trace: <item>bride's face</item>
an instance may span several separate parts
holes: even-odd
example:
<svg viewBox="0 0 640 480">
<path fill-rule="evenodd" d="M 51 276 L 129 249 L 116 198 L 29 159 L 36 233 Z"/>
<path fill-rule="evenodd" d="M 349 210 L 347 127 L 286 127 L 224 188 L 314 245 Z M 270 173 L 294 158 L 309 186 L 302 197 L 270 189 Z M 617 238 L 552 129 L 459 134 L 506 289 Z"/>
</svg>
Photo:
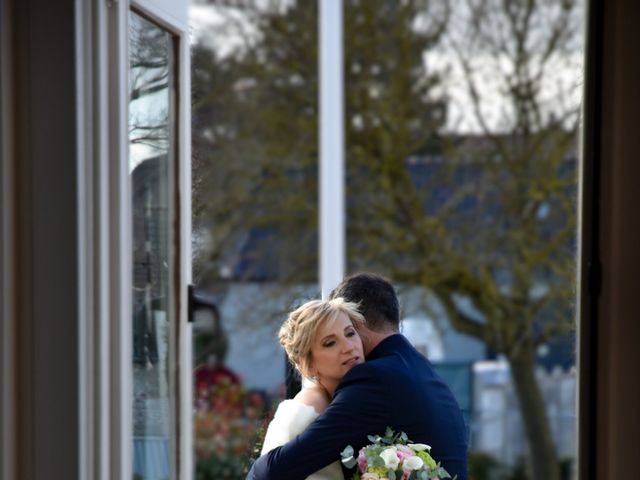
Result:
<svg viewBox="0 0 640 480">
<path fill-rule="evenodd" d="M 338 381 L 354 366 L 364 362 L 363 346 L 361 339 L 348 316 L 341 312 L 333 323 L 327 322 L 319 327 L 314 338 L 311 350 L 312 358 L 311 368 L 317 373 L 321 380 Z"/>
</svg>

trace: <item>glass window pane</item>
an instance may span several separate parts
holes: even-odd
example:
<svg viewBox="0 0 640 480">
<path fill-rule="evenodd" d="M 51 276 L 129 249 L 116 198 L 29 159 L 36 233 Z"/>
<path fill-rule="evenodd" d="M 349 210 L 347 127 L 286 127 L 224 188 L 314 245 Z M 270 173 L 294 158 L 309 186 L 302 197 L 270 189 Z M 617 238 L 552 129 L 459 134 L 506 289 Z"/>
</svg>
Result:
<svg viewBox="0 0 640 480">
<path fill-rule="evenodd" d="M 212 1 L 205 4 L 194 2 L 191 8 L 194 36 L 192 48 L 193 134 L 194 275 L 199 288 L 215 297 L 218 313 L 204 312 L 194 325 L 196 467 L 199 478 L 243 478 L 254 445 L 259 442 L 261 424 L 275 402 L 284 394 L 285 358 L 277 339 L 277 329 L 293 305 L 304 299 L 319 296 L 318 275 L 318 191 L 317 20 L 316 2 L 239 2 Z"/>
<path fill-rule="evenodd" d="M 377 270 L 391 277 L 401 290 L 404 312 L 404 334 L 433 362 L 456 395 L 470 425 L 470 476 L 481 478 L 480 466 L 495 468 L 483 478 L 528 474 L 528 478 L 558 478 L 560 467 L 566 475 L 575 458 L 575 392 L 574 317 L 576 270 L 577 148 L 583 42 L 582 1 L 403 1 L 345 1 L 345 67 L 348 271 Z"/>
<path fill-rule="evenodd" d="M 129 124 L 129 163 L 132 191 L 133 295 L 133 472 L 136 479 L 167 479 L 172 477 L 172 446 L 174 427 L 174 345 L 172 341 L 176 327 L 175 268 L 176 248 L 173 227 L 176 215 L 173 199 L 175 158 L 174 153 L 174 62 L 172 38 L 170 34 L 136 13 L 130 12 Z"/>
<path fill-rule="evenodd" d="M 345 44 L 348 271 L 375 270 L 390 276 L 400 289 L 404 307 L 404 333 L 437 367 L 456 395 L 467 416 L 471 435 L 470 471 L 476 476 L 483 461 L 495 470 L 488 475 L 517 475 L 528 468 L 530 478 L 558 478 L 560 467 L 566 474 L 575 454 L 575 388 L 573 323 L 575 272 L 577 139 L 582 65 L 582 3 L 577 1 L 485 2 L 356 0 L 345 2 Z M 276 331 L 258 331 L 250 317 L 266 318 L 271 303 L 260 296 L 274 285 L 268 273 L 287 254 L 282 273 L 292 266 L 291 278 L 304 271 L 305 237 L 293 228 L 301 221 L 316 217 L 305 192 L 314 192 L 303 161 L 316 146 L 317 109 L 314 79 L 317 59 L 316 11 L 306 2 L 287 1 L 230 8 L 220 1 L 215 9 L 193 4 L 193 21 L 208 28 L 197 29 L 194 53 L 194 179 L 197 232 L 194 248 L 196 269 L 218 289 L 221 303 L 232 302 L 230 329 L 245 325 L 245 336 L 269 339 Z M 256 377 L 275 366 L 252 362 L 246 372 Z M 253 289 L 240 290 L 235 283 L 245 285 L 239 271 L 253 281 Z M 258 354 L 245 348 L 238 351 L 242 361 Z M 222 359 L 232 342 L 218 339 Z M 248 311 L 246 320 L 236 313 L 244 307 Z M 293 197 L 296 210 L 286 209 Z M 203 450 L 205 458 L 220 458 Z"/>
</svg>

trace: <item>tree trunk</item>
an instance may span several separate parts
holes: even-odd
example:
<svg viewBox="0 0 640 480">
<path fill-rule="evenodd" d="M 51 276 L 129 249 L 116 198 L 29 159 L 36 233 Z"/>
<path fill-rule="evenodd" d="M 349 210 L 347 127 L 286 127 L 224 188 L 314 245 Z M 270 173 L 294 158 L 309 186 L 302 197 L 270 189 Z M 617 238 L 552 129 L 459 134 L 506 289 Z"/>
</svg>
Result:
<svg viewBox="0 0 640 480">
<path fill-rule="evenodd" d="M 558 460 L 542 393 L 535 377 L 535 367 L 533 359 L 533 347 L 527 344 L 514 355 L 508 355 L 514 385 L 519 404 L 527 438 L 530 456 L 529 463 L 533 479 L 559 480 L 560 476 Z"/>
</svg>

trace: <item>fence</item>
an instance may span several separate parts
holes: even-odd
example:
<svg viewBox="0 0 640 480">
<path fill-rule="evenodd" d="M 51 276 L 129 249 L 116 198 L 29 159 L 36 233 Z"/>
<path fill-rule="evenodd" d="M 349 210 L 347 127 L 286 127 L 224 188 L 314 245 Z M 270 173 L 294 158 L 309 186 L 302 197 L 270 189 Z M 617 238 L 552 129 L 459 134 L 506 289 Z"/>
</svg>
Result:
<svg viewBox="0 0 640 480">
<path fill-rule="evenodd" d="M 504 362 L 475 362 L 473 369 L 474 383 L 474 403 L 471 427 L 471 449 L 488 453 L 508 465 L 513 465 L 527 453 L 526 438 L 517 399 L 511 379 L 508 365 Z M 556 368 L 551 373 L 541 368 L 535 373 L 545 401 L 547 414 L 559 459 L 574 458 L 576 450 L 576 377 L 574 368 L 567 370 Z"/>
</svg>

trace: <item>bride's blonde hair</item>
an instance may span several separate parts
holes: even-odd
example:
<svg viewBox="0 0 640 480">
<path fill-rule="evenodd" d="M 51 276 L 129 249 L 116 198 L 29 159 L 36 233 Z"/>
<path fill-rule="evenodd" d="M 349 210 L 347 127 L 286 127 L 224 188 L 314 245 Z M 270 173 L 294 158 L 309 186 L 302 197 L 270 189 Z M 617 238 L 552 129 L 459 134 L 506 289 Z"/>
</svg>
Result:
<svg viewBox="0 0 640 480">
<path fill-rule="evenodd" d="M 279 331 L 279 340 L 292 364 L 304 377 L 312 377 L 310 369 L 312 357 L 311 348 L 316 333 L 319 327 L 328 322 L 333 323 L 341 312 L 347 315 L 356 329 L 364 325 L 364 318 L 359 311 L 356 303 L 348 302 L 341 297 L 330 300 L 313 300 L 305 303 L 290 313 L 288 317 L 283 323 Z"/>
</svg>

